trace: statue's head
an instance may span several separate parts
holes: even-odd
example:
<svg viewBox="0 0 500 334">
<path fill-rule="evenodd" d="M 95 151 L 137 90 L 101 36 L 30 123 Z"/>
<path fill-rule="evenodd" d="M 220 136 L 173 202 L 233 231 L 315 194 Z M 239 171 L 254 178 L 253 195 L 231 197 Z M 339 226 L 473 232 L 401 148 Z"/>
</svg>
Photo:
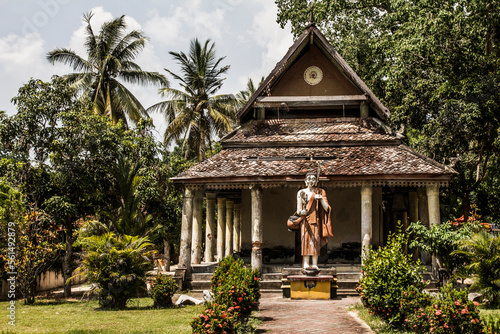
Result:
<svg viewBox="0 0 500 334">
<path fill-rule="evenodd" d="M 312 187 L 316 186 L 318 181 L 316 173 L 312 172 L 308 172 L 306 175 L 305 179 L 305 183 L 307 187 L 311 186 Z"/>
</svg>

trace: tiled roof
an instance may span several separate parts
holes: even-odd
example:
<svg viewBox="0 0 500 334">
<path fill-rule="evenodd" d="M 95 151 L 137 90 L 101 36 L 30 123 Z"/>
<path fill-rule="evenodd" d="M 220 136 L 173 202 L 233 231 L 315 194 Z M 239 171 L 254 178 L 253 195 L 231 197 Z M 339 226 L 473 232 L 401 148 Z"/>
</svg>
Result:
<svg viewBox="0 0 500 334">
<path fill-rule="evenodd" d="M 397 146 L 357 146 L 335 147 L 306 147 L 302 148 L 292 147 L 270 148 L 224 149 L 218 154 L 178 175 L 176 179 L 232 178 L 237 177 L 272 177 L 303 176 L 307 172 L 316 170 L 319 160 L 321 164 L 321 175 L 328 176 L 375 176 L 386 175 L 391 176 L 398 175 L 402 176 L 421 175 L 436 175 L 451 174 L 443 166 L 419 155 L 403 145 Z"/>
<path fill-rule="evenodd" d="M 249 125 L 227 136 L 221 141 L 224 147 L 231 147 L 235 144 L 252 143 L 286 143 L 290 144 L 297 143 L 320 143 L 324 144 L 366 142 L 397 141 L 396 137 L 380 133 L 375 129 L 370 128 L 367 122 L 362 122 L 358 120 L 344 121 L 340 121 L 333 119 L 282 119 L 279 120 L 252 121 Z"/>
</svg>

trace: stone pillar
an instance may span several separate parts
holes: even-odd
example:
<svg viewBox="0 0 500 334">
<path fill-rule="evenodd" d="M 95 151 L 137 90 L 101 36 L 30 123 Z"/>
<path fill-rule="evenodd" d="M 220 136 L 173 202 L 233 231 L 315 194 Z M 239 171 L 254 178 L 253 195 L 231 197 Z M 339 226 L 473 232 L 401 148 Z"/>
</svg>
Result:
<svg viewBox="0 0 500 334">
<path fill-rule="evenodd" d="M 225 246 L 225 256 L 228 256 L 233 254 L 233 229 L 234 205 L 234 201 L 230 200 L 226 200 L 226 225 Z"/>
<path fill-rule="evenodd" d="M 423 224 L 429 228 L 429 220 L 428 201 L 426 191 L 426 189 L 422 187 L 417 188 L 418 204 L 418 220 Z M 423 264 L 427 265 L 431 263 L 431 258 L 429 254 L 421 251 L 420 254 L 420 258 Z"/>
<path fill-rule="evenodd" d="M 361 186 L 361 229 L 362 251 L 362 261 L 366 256 L 368 251 L 371 244 L 372 236 L 372 196 L 373 190 L 371 186 Z"/>
<path fill-rule="evenodd" d="M 263 218 L 262 195 L 262 188 L 259 186 L 252 186 L 251 191 L 251 202 L 252 206 L 251 210 L 252 231 L 251 235 L 252 241 L 252 248 L 251 261 L 252 269 L 258 269 L 261 275 L 262 273 L 262 252 L 263 230 Z"/>
<path fill-rule="evenodd" d="M 214 260 L 215 233 L 215 201 L 216 193 L 206 193 L 206 223 L 205 246 L 205 262 L 213 262 Z"/>
<path fill-rule="evenodd" d="M 429 218 L 429 222 L 430 226 L 440 224 L 440 214 L 439 191 L 439 186 L 427 185 L 426 189 L 428 204 Z M 439 267 L 438 260 L 439 260 L 434 254 L 432 257 L 432 270 L 433 274 L 437 277 Z"/>
<path fill-rule="evenodd" d="M 225 234 L 226 224 L 225 220 L 226 216 L 225 208 L 226 204 L 226 198 L 218 198 L 218 208 L 217 231 L 217 259 L 218 261 L 222 260 L 225 256 Z"/>
<path fill-rule="evenodd" d="M 190 278 L 191 268 L 191 253 L 192 231 L 193 209 L 193 193 L 191 189 L 186 188 L 184 192 L 183 205 L 182 212 L 181 235 L 180 246 L 179 263 L 178 267 L 185 270 L 186 274 L 185 278 L 188 279 Z"/>
<path fill-rule="evenodd" d="M 203 208 L 203 190 L 196 190 L 193 202 L 193 220 L 192 243 L 192 249 L 191 264 L 200 264 L 202 255 L 202 230 Z"/>
<path fill-rule="evenodd" d="M 239 203 L 235 203 L 234 206 L 234 216 L 233 233 L 234 237 L 233 241 L 233 248 L 235 252 L 239 252 L 241 249 L 241 204 Z"/>
</svg>

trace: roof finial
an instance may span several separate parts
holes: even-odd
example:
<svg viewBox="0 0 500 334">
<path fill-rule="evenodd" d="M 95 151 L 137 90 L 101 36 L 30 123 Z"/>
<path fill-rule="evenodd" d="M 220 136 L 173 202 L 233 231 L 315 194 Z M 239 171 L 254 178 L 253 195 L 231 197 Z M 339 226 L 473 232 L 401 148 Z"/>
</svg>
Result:
<svg viewBox="0 0 500 334">
<path fill-rule="evenodd" d="M 310 20 L 309 25 L 315 25 L 314 11 L 315 0 L 313 1 L 312 1 L 310 9 Z"/>
</svg>

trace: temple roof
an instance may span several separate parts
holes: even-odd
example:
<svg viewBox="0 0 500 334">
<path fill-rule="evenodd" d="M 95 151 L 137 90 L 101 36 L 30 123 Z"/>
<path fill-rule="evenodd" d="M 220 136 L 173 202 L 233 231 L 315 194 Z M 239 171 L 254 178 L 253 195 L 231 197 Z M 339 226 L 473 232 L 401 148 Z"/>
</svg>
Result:
<svg viewBox="0 0 500 334">
<path fill-rule="evenodd" d="M 319 118 L 314 119 L 287 119 L 256 120 L 249 122 L 245 127 L 240 128 L 225 136 L 221 141 L 224 148 L 229 147 L 245 147 L 250 145 L 254 145 L 259 147 L 268 146 L 327 146 L 352 145 L 399 144 L 400 140 L 393 136 L 383 133 L 383 129 L 378 127 L 376 123 L 372 124 L 368 119 L 363 121 L 354 118 L 350 119 L 338 118 Z"/>
<path fill-rule="evenodd" d="M 446 183 L 454 171 L 416 152 L 403 144 L 394 136 L 383 133 L 368 121 L 348 119 L 343 121 L 338 119 L 284 119 L 278 120 L 256 121 L 244 128 L 239 129 L 228 135 L 222 140 L 223 150 L 219 153 L 173 178 L 174 182 L 209 185 L 221 182 L 248 184 L 256 182 L 280 182 L 285 183 L 302 182 L 305 174 L 309 171 L 316 171 L 319 166 L 322 182 L 345 182 L 351 180 L 383 181 L 396 180 L 409 182 L 420 181 L 433 181 Z"/>
</svg>

